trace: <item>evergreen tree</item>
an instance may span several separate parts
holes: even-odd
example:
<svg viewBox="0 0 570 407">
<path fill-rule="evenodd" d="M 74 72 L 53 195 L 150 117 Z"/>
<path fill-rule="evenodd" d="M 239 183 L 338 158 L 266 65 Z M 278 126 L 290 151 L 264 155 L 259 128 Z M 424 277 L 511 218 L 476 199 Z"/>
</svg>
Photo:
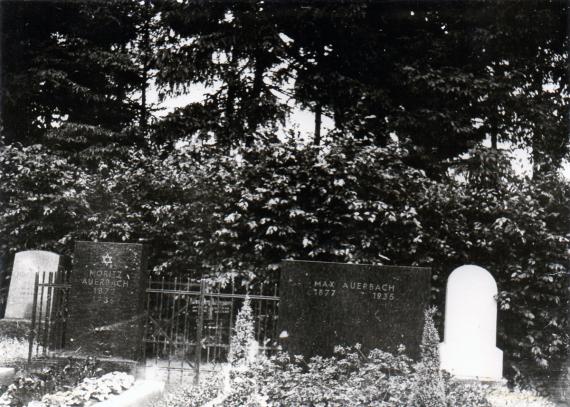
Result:
<svg viewBox="0 0 570 407">
<path fill-rule="evenodd" d="M 249 297 L 246 297 L 242 306 L 237 316 L 233 334 L 231 340 L 228 360 L 233 368 L 251 362 L 252 352 L 255 342 L 254 329 L 253 314 Z"/>
<path fill-rule="evenodd" d="M 439 335 L 435 326 L 433 317 L 436 311 L 435 307 L 424 310 L 424 325 L 420 347 L 421 351 L 421 360 L 418 366 L 415 399 L 414 407 L 446 407 L 445 389 L 442 374 L 440 370 L 440 365 L 439 346 L 440 340 Z"/>
<path fill-rule="evenodd" d="M 140 30 L 142 15 L 140 6 L 136 0 L 123 0 L 116 2 L 26 2 L 10 1 L 2 2 L 2 73 L 1 118 L 5 143 L 20 142 L 24 144 L 47 143 L 46 134 L 66 123 L 72 123 L 76 126 L 98 127 L 100 136 L 103 130 L 116 141 L 125 144 L 126 140 L 118 136 L 119 132 L 134 123 L 139 114 L 140 108 L 136 93 L 143 86 L 134 45 Z M 82 136 L 72 131 L 63 138 L 68 138 L 66 147 L 75 151 L 82 146 L 109 141 L 88 131 Z"/>
<path fill-rule="evenodd" d="M 272 91 L 282 81 L 274 69 L 282 60 L 283 43 L 275 29 L 275 24 L 264 10 L 264 2 L 258 1 L 228 2 L 213 3 L 206 8 L 199 2 L 189 0 L 179 3 L 164 1 L 158 2 L 164 29 L 156 59 L 158 68 L 157 81 L 163 92 L 170 94 L 186 91 L 194 84 L 206 85 L 208 92 L 204 101 L 191 104 L 174 112 L 158 128 L 159 139 L 168 142 L 189 136 L 215 144 L 224 149 L 244 142 L 250 145 L 255 139 L 274 138 L 274 134 L 262 130 L 283 120 L 287 108 Z"/>
<path fill-rule="evenodd" d="M 166 139 L 176 139 L 191 135 L 225 147 L 272 137 L 258 129 L 268 128 L 284 118 L 285 108 L 274 94 L 287 95 L 293 102 L 315 113 L 315 142 L 348 135 L 370 138 L 378 145 L 386 145 L 395 137 L 410 146 L 409 164 L 425 169 L 433 177 L 441 177 L 447 167 L 447 159 L 456 157 L 489 138 L 495 148 L 501 141 L 532 149 L 536 169 L 558 168 L 568 152 L 568 135 L 565 130 L 564 113 L 568 105 L 567 74 L 564 63 L 567 53 L 566 19 L 567 5 L 559 1 L 514 1 L 486 0 L 477 3 L 399 2 L 337 2 L 327 3 L 303 1 L 262 3 L 257 1 L 216 3 L 205 9 L 193 1 L 178 3 L 160 2 L 164 27 L 163 45 L 157 56 L 158 82 L 167 92 L 187 91 L 192 84 L 202 84 L 212 89 L 204 101 L 179 109 L 162 123 L 157 134 Z M 334 117 L 335 130 L 329 135 L 319 133 L 323 114 Z"/>
</svg>

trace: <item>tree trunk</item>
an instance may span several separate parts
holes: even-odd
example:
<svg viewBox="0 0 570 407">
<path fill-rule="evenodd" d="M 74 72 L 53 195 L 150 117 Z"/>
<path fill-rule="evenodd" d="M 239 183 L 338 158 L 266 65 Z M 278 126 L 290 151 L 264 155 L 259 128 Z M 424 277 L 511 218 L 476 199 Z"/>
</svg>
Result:
<svg viewBox="0 0 570 407">
<path fill-rule="evenodd" d="M 319 99 L 319 85 L 318 81 L 315 81 L 314 96 L 315 96 L 316 104 L 314 114 L 315 112 L 315 119 L 314 142 L 315 145 L 320 145 L 321 141 L 321 134 L 322 112 L 322 103 Z M 324 46 L 319 46 L 316 57 L 316 63 L 319 70 L 322 65 L 322 60 L 324 53 Z"/>
<path fill-rule="evenodd" d="M 317 102 L 315 109 L 315 122 L 314 139 L 314 143 L 315 145 L 319 145 L 321 141 L 321 133 L 322 111 L 322 106 L 320 102 Z"/>
<path fill-rule="evenodd" d="M 223 134 L 223 139 L 219 141 L 220 146 L 228 151 L 230 150 L 232 143 L 232 138 L 235 137 L 236 125 L 235 109 L 236 89 L 236 83 L 238 79 L 237 68 L 237 61 L 233 51 L 229 63 L 228 70 L 227 91 L 225 105 L 225 128 Z"/>
<path fill-rule="evenodd" d="M 143 134 L 146 134 L 148 119 L 147 96 L 149 61 L 150 39 L 150 0 L 145 0 L 144 13 L 144 19 L 142 51 L 142 80 L 143 80 L 141 92 L 140 121 L 140 126 Z"/>
<path fill-rule="evenodd" d="M 255 57 L 254 74 L 251 97 L 250 100 L 251 105 L 248 110 L 247 125 L 248 130 L 245 141 L 247 146 L 249 146 L 253 143 L 254 137 L 254 133 L 256 130 L 257 126 L 260 122 L 260 117 L 259 119 L 261 101 L 260 100 L 263 84 L 263 77 L 266 67 L 258 52 Z"/>
</svg>

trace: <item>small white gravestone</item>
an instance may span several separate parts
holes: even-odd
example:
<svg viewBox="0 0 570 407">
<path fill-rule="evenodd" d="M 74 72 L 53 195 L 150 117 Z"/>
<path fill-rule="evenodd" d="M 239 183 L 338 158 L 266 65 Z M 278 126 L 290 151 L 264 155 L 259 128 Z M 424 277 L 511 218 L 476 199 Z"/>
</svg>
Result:
<svg viewBox="0 0 570 407">
<path fill-rule="evenodd" d="M 55 253 L 44 251 L 24 251 L 16 253 L 14 260 L 11 276 L 5 315 L 5 319 L 30 319 L 32 314 L 35 276 L 36 272 L 40 272 L 56 273 L 60 265 L 61 256 Z M 43 298 L 44 308 L 47 302 L 47 298 Z"/>
<path fill-rule="evenodd" d="M 496 346 L 497 306 L 496 297 L 498 292 L 496 282 L 490 273 L 483 268 L 473 265 L 465 265 L 454 270 L 449 277 L 447 284 L 446 295 L 444 333 L 444 342 L 440 344 L 441 368 L 447 371 L 457 378 L 496 381 L 502 380 L 503 354 Z"/>
</svg>

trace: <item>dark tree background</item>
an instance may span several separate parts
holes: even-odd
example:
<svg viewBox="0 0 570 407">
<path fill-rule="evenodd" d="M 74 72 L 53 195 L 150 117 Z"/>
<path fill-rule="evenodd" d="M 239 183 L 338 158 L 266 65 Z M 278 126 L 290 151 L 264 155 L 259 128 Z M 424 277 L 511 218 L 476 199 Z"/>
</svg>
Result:
<svg viewBox="0 0 570 407">
<path fill-rule="evenodd" d="M 495 0 L 440 2 L 396 1 L 231 1 L 220 2 L 149 0 L 124 0 L 112 2 L 83 1 L 1 1 L 2 34 L 1 92 L 0 253 L 6 260 L 22 249 L 44 249 L 71 255 L 74 240 L 149 242 L 154 274 L 276 279 L 279 260 L 286 258 L 432 266 L 434 303 L 442 305 L 445 280 L 453 268 L 469 262 L 489 268 L 500 286 L 499 345 L 505 352 L 508 377 L 538 369 L 554 371 L 565 364 L 569 342 L 568 318 L 569 182 L 559 174 L 568 154 L 568 4 L 561 0 Z M 204 99 L 178 108 L 163 117 L 156 115 L 148 93 L 154 88 L 163 100 L 201 88 L 208 89 Z M 291 106 L 306 108 L 314 114 L 314 131 L 304 135 L 287 127 Z M 532 176 L 516 175 L 511 166 L 513 148 L 526 149 L 531 160 Z M 333 130 L 324 131 L 323 117 L 333 118 Z"/>
</svg>

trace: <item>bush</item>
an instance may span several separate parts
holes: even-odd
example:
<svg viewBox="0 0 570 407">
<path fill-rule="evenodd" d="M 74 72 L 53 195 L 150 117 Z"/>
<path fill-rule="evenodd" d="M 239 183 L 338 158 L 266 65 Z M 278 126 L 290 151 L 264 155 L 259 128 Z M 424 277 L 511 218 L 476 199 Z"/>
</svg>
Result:
<svg viewBox="0 0 570 407">
<path fill-rule="evenodd" d="M 99 376 L 104 373 L 99 366 L 99 362 L 91 357 L 84 360 L 68 360 L 67 363 L 46 367 L 38 372 L 18 374 L 14 382 L 5 390 L 0 398 L 0 406 L 22 407 L 31 401 L 41 399 L 45 394 L 62 390 L 66 390 L 74 387 L 85 378 Z"/>
<path fill-rule="evenodd" d="M 477 382 L 467 382 L 454 380 L 449 373 L 445 372 L 442 374 L 444 383 L 446 403 L 447 407 L 474 406 L 472 407 L 493 407 L 487 397 L 489 390 L 488 386 L 482 384 Z"/>
<path fill-rule="evenodd" d="M 222 375 L 214 375 L 205 377 L 201 376 L 201 382 L 197 385 L 194 384 L 176 388 L 168 392 L 163 399 L 157 401 L 152 404 L 152 407 L 201 407 L 210 401 L 216 398 L 222 389 L 224 383 Z"/>
<path fill-rule="evenodd" d="M 27 407 L 48 407 L 71 406 L 82 406 L 91 401 L 103 401 L 108 399 L 113 395 L 117 395 L 133 386 L 135 380 L 134 377 L 123 372 L 111 372 L 99 378 L 86 378 L 81 383 L 71 390 L 58 392 L 53 394 L 44 395 L 40 402 L 31 402 Z"/>
<path fill-rule="evenodd" d="M 212 387 L 206 381 L 193 390 L 187 391 L 175 402 L 167 405 L 171 407 L 188 405 L 193 406 L 206 402 L 204 395 L 209 394 L 214 405 L 225 407 L 250 406 L 321 406 L 432 407 L 488 407 L 480 397 L 480 386 L 469 387 L 449 380 L 444 381 L 439 369 L 439 357 L 438 352 L 439 338 L 433 322 L 434 309 L 427 310 L 421 348 L 422 360 L 416 364 L 404 354 L 404 349 L 395 355 L 376 349 L 365 355 L 359 345 L 352 347 L 335 347 L 334 356 L 327 358 L 316 356 L 307 361 L 282 352 L 269 359 L 261 356 L 252 359 L 251 347 L 254 343 L 253 334 L 253 321 L 247 298 L 237 318 L 229 359 L 230 363 L 223 377 Z"/>
<path fill-rule="evenodd" d="M 552 172 L 533 179 L 521 178 L 509 170 L 508 156 L 499 150 L 479 148 L 469 152 L 471 158 L 450 163 L 453 171 L 434 180 L 410 165 L 405 145 L 376 146 L 367 139 L 356 140 L 348 136 L 319 146 L 288 142 L 238 148 L 231 154 L 200 156 L 199 151 L 177 149 L 167 154 L 158 149 L 125 151 L 124 160 L 98 156 L 97 165 L 87 168 L 45 146 L 6 146 L 0 158 L 0 194 L 1 232 L 0 255 L 9 258 L 17 251 L 33 247 L 71 255 L 74 240 L 150 242 L 153 273 L 171 275 L 190 268 L 211 275 L 256 277 L 277 281 L 278 263 L 284 258 L 346 262 L 424 266 L 432 267 L 434 304 L 443 304 L 445 279 L 456 266 L 475 263 L 491 271 L 499 286 L 498 345 L 505 354 L 505 374 L 511 379 L 518 371 L 538 371 L 525 369 L 523 364 L 532 361 L 536 367 L 553 370 L 565 363 L 569 344 L 567 274 L 570 184 Z"/>
<path fill-rule="evenodd" d="M 307 361 L 300 358 L 292 358 L 286 354 L 280 354 L 258 367 L 256 373 L 260 379 L 269 406 L 294 406 L 317 405 L 342 406 L 392 406 L 396 407 L 405 406 L 409 407 L 413 399 L 412 361 L 403 354 L 394 355 L 378 350 L 373 350 L 366 357 L 358 347 L 348 348 L 338 346 L 335 350 L 335 355 L 329 358 L 314 357 Z"/>
</svg>

